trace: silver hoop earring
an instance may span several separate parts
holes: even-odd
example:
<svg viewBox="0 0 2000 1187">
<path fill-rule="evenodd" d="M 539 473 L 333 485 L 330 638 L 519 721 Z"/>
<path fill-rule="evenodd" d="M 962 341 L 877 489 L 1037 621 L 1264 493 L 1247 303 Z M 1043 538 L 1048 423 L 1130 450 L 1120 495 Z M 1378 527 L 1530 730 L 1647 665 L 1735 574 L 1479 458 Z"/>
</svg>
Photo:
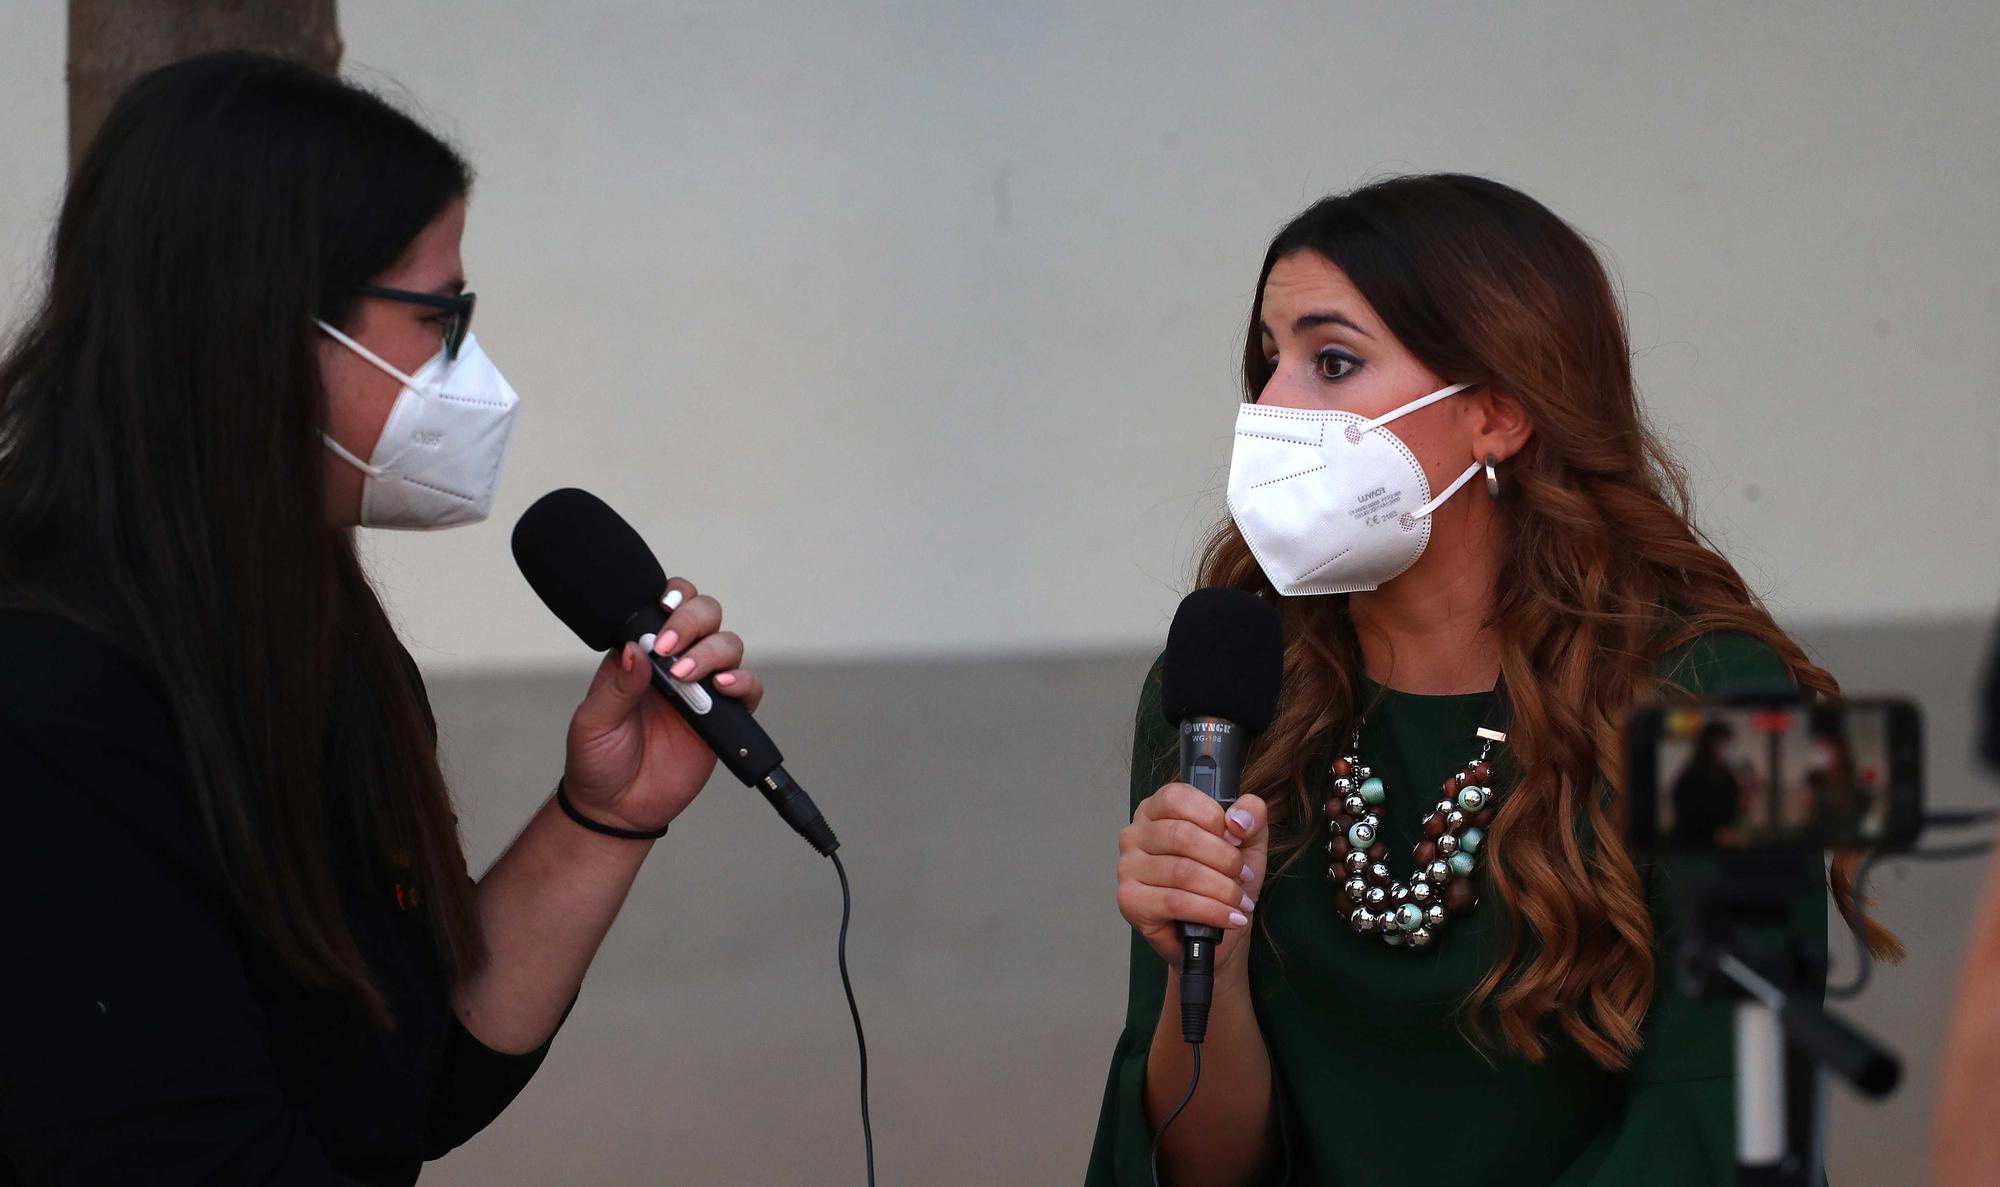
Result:
<svg viewBox="0 0 2000 1187">
<path fill-rule="evenodd" d="M 1485 485 L 1490 498 L 1497 500 L 1500 494 L 1500 485 L 1496 469 L 1499 460 L 1492 454 L 1487 454 L 1484 460 L 1484 473 Z"/>
</svg>

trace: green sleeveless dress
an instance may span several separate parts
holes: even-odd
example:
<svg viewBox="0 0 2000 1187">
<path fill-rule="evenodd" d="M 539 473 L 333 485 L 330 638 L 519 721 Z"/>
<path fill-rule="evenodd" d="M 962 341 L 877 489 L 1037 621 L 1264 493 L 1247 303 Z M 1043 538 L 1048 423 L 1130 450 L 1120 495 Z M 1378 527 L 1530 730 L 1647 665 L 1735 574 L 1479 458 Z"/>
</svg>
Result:
<svg viewBox="0 0 2000 1187">
<path fill-rule="evenodd" d="M 1287 1150 L 1273 1184 L 1377 1187 L 1446 1184 L 1456 1187 L 1693 1187 L 1734 1181 L 1733 1021 L 1729 1006 L 1691 1001 L 1679 993 L 1671 973 L 1675 943 L 1668 867 L 1643 867 L 1657 938 L 1655 995 L 1644 1023 L 1644 1048 L 1628 1071 L 1608 1073 L 1560 1039 L 1539 1064 L 1502 1047 L 1492 1026 L 1485 1049 L 1466 1037 L 1460 1002 L 1506 948 L 1506 921 L 1494 902 L 1452 921 L 1434 946 L 1418 953 L 1351 932 L 1325 873 L 1323 818 L 1308 854 L 1264 886 L 1249 960 L 1254 1006 L 1273 1062 Z M 1478 754 L 1475 730 L 1496 712 L 1494 695 L 1423 696 L 1368 685 L 1362 699 L 1372 703 L 1360 752 L 1387 785 L 1382 827 L 1399 877 L 1443 781 Z M 1141 1102 L 1147 1059 L 1165 988 L 1166 964 L 1134 935 L 1126 1023 L 1115 1049 L 1087 1176 L 1086 1187 L 1150 1187 L 1150 1133 Z M 1776 653 L 1746 636 L 1712 634 L 1662 659 L 1661 671 L 1692 692 L 1791 683 Z M 1142 690 L 1135 733 L 1131 798 L 1133 806 L 1177 775 L 1174 730 L 1160 718 L 1157 664 Z M 1824 949 L 1827 923 L 1824 893 L 1798 903 L 1791 930 Z M 1334 750 L 1347 738 L 1328 739 L 1314 796 L 1322 796 Z"/>
</svg>

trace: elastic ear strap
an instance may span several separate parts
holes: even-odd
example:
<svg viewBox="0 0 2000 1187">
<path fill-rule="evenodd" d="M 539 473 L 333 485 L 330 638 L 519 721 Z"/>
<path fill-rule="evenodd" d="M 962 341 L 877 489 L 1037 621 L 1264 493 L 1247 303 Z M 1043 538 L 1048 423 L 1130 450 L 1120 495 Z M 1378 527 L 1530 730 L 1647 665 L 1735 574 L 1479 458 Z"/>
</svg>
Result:
<svg viewBox="0 0 2000 1187">
<path fill-rule="evenodd" d="M 1483 469 L 1483 463 L 1475 463 L 1470 466 L 1440 494 L 1412 513 L 1412 518 L 1422 518 L 1429 515 L 1461 489 L 1468 482 Z"/>
<path fill-rule="evenodd" d="M 337 328 L 321 320 L 315 319 L 319 328 L 345 345 L 357 354 L 393 378 L 397 379 L 403 386 L 415 390 L 417 385 L 413 379 Z"/>
<path fill-rule="evenodd" d="M 1414 401 L 1373 420 L 1365 422 L 1358 427 L 1357 434 L 1365 434 L 1383 426 L 1407 414 L 1420 410 L 1473 386 L 1471 383 L 1459 383 L 1447 387 Z"/>
<path fill-rule="evenodd" d="M 369 477 L 378 479 L 384 477 L 387 472 L 386 468 L 378 467 L 363 461 L 344 447 L 329 434 L 322 431 L 323 443 L 327 448 Z"/>
</svg>

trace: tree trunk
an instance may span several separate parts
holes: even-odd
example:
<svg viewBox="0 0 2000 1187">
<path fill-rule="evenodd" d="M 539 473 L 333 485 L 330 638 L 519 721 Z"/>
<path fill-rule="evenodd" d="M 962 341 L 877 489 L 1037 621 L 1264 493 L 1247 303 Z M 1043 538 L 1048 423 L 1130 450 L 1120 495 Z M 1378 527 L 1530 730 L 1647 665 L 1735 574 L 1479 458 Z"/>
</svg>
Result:
<svg viewBox="0 0 2000 1187">
<path fill-rule="evenodd" d="M 326 74 L 336 72 L 344 49 L 337 25 L 336 0 L 69 0 L 67 81 L 69 94 L 70 159 L 73 167 L 116 99 L 135 78 L 159 66 L 203 53 L 227 49 L 253 50 L 295 60 Z"/>
</svg>

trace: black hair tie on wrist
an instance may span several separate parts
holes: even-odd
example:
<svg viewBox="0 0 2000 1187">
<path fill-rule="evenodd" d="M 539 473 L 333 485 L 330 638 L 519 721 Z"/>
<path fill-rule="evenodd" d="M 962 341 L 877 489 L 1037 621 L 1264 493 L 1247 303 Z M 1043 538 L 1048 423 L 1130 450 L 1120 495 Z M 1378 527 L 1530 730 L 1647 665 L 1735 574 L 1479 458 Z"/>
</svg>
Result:
<svg viewBox="0 0 2000 1187">
<path fill-rule="evenodd" d="M 580 812 L 566 794 L 564 778 L 559 778 L 555 793 L 556 801 L 565 814 L 578 825 L 590 831 L 604 835 L 629 840 L 654 840 L 664 837 L 669 830 L 669 825 L 663 825 L 655 831 L 645 831 L 620 828 L 604 824 L 591 819 Z"/>
</svg>

